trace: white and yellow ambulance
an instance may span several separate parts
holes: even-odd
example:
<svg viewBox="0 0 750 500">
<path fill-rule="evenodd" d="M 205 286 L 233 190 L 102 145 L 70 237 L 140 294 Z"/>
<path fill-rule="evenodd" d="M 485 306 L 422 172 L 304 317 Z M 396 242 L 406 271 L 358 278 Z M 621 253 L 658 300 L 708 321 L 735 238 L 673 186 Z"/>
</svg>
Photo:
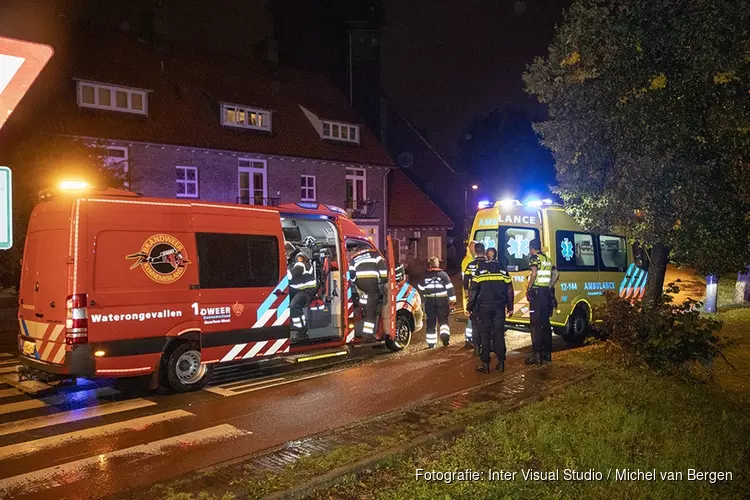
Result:
<svg viewBox="0 0 750 500">
<path fill-rule="evenodd" d="M 581 343 L 585 338 L 589 326 L 594 320 L 593 307 L 602 302 L 604 293 L 610 291 L 618 293 L 624 297 L 634 299 L 642 297 L 645 290 L 648 263 L 639 248 L 629 246 L 624 235 L 600 234 L 583 230 L 562 206 L 548 200 L 523 203 L 517 200 L 501 200 L 489 206 L 481 203 L 470 232 L 469 245 L 462 266 L 462 271 L 473 258 L 473 242 L 483 242 L 486 248 L 497 248 L 500 258 L 505 257 L 513 282 L 515 293 L 514 314 L 507 320 L 511 327 L 529 327 L 530 311 L 525 289 L 529 273 L 529 243 L 536 238 L 541 241 L 543 252 L 550 257 L 560 274 L 555 290 L 558 305 L 550 319 L 555 332 L 571 343 Z M 634 249 L 638 258 L 634 262 Z"/>
</svg>

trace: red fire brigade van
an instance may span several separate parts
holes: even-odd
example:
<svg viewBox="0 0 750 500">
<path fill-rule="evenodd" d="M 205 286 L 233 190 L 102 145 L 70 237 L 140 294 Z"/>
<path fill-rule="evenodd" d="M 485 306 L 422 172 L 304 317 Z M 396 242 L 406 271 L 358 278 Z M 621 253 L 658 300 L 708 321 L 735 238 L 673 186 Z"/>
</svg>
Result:
<svg viewBox="0 0 750 500">
<path fill-rule="evenodd" d="M 361 314 L 348 279 L 348 252 L 373 245 L 340 207 L 303 203 L 275 207 L 247 206 L 194 201 L 151 199 L 126 191 L 109 189 L 72 192 L 45 192 L 31 215 L 23 258 L 19 306 L 19 349 L 27 369 L 63 377 L 127 377 L 151 375 L 151 388 L 160 383 L 176 391 L 196 390 L 207 384 L 216 364 L 283 356 L 291 360 L 338 354 L 361 341 Z M 421 302 L 416 290 L 403 280 L 396 282 L 391 241 L 387 238 L 389 277 L 377 338 L 395 352 L 405 347 L 422 322 Z M 297 342 L 290 332 L 287 258 L 302 250 L 311 257 L 319 287 L 307 310 L 308 338 Z"/>
</svg>

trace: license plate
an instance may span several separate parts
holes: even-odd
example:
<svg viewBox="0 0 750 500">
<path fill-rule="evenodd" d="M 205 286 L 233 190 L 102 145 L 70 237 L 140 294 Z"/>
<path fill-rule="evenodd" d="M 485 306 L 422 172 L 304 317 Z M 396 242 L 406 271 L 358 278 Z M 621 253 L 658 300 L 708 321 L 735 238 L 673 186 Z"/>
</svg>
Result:
<svg viewBox="0 0 750 500">
<path fill-rule="evenodd" d="M 30 356 L 34 356 L 36 349 L 36 343 L 34 342 L 24 341 L 23 348 L 23 354 L 26 355 Z"/>
</svg>

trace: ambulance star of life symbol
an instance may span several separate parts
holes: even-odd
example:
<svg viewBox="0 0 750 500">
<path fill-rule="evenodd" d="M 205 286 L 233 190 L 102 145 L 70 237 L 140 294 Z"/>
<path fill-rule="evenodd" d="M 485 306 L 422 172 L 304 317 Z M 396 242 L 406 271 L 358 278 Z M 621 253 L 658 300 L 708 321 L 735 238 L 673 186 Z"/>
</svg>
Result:
<svg viewBox="0 0 750 500">
<path fill-rule="evenodd" d="M 14 109 L 52 56 L 54 51 L 50 46 L 0 36 L 0 127 L 1 129 Z"/>
<path fill-rule="evenodd" d="M 508 251 L 514 258 L 519 259 L 529 254 L 529 247 L 530 241 L 525 239 L 521 235 L 517 235 L 513 238 L 508 240 Z"/>
<path fill-rule="evenodd" d="M 566 261 L 570 261 L 573 257 L 574 253 L 573 250 L 573 246 L 572 242 L 570 242 L 568 238 L 564 238 L 564 239 L 561 243 L 561 252 Z"/>
<path fill-rule="evenodd" d="M 147 276 L 157 283 L 168 284 L 177 281 L 184 275 L 187 266 L 190 262 L 187 257 L 184 246 L 177 238 L 166 234 L 157 234 L 148 238 L 144 243 L 139 252 L 127 255 L 125 259 L 136 260 L 131 266 L 131 270 L 141 267 Z"/>
</svg>

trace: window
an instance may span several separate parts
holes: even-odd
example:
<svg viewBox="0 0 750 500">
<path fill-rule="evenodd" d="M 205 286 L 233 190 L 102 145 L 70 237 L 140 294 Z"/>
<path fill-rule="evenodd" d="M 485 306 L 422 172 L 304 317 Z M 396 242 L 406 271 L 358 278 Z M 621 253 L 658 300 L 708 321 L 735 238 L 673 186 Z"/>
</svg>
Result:
<svg viewBox="0 0 750 500">
<path fill-rule="evenodd" d="M 341 123 L 327 121 L 323 121 L 323 138 L 359 143 L 359 127 L 357 126 Z"/>
<path fill-rule="evenodd" d="M 262 160 L 240 158 L 238 161 L 238 175 L 239 179 L 238 203 L 254 205 L 269 205 L 270 203 L 266 195 L 267 191 L 266 161 Z"/>
<path fill-rule="evenodd" d="M 428 236 L 427 240 L 428 258 L 437 257 L 441 261 L 443 260 L 442 251 L 442 238 L 439 236 Z"/>
<path fill-rule="evenodd" d="M 506 261 L 507 270 L 511 272 L 524 271 L 529 270 L 530 244 L 531 240 L 539 238 L 539 233 L 537 229 L 533 228 L 509 227 L 501 227 L 499 230 L 499 240 L 504 242 L 504 257 Z M 503 259 L 500 255 L 498 258 Z"/>
<path fill-rule="evenodd" d="M 301 175 L 301 201 L 316 201 L 316 177 L 311 175 Z"/>
<path fill-rule="evenodd" d="M 355 209 L 358 208 L 358 203 L 364 202 L 366 198 L 366 175 L 364 169 L 346 169 L 346 185 L 347 207 Z"/>
<path fill-rule="evenodd" d="M 102 148 L 102 154 L 101 158 L 105 168 L 109 168 L 113 170 L 124 179 L 123 183 L 125 187 L 129 187 L 128 176 L 129 163 L 128 160 L 129 156 L 127 147 L 107 146 Z"/>
<path fill-rule="evenodd" d="M 556 236 L 556 241 L 557 267 L 561 270 L 586 271 L 593 271 L 598 270 L 596 263 L 596 248 L 594 244 L 594 237 L 592 234 L 569 231 L 557 231 Z"/>
<path fill-rule="evenodd" d="M 199 266 L 199 282 L 202 289 L 268 287 L 275 287 L 279 279 L 279 254 L 278 239 L 273 236 L 261 236 L 237 234 L 196 233 Z"/>
<path fill-rule="evenodd" d="M 77 100 L 80 107 L 112 110 L 145 115 L 147 114 L 146 103 L 147 91 L 118 86 L 101 84 L 92 82 L 79 81 L 77 84 Z"/>
<path fill-rule="evenodd" d="M 485 249 L 492 248 L 497 249 L 498 245 L 497 244 L 498 231 L 494 229 L 490 230 L 479 230 L 474 233 L 473 241 L 484 243 Z"/>
<path fill-rule="evenodd" d="M 244 128 L 271 131 L 271 114 L 269 111 L 228 104 L 222 104 L 221 111 L 221 121 L 222 125 Z"/>
<path fill-rule="evenodd" d="M 627 265 L 627 250 L 625 238 L 617 236 L 599 235 L 600 253 L 600 270 L 624 272 Z"/>
<path fill-rule="evenodd" d="M 176 166 L 177 184 L 177 197 L 186 198 L 196 198 L 199 196 L 198 183 L 198 171 L 197 167 L 185 166 Z"/>
</svg>

